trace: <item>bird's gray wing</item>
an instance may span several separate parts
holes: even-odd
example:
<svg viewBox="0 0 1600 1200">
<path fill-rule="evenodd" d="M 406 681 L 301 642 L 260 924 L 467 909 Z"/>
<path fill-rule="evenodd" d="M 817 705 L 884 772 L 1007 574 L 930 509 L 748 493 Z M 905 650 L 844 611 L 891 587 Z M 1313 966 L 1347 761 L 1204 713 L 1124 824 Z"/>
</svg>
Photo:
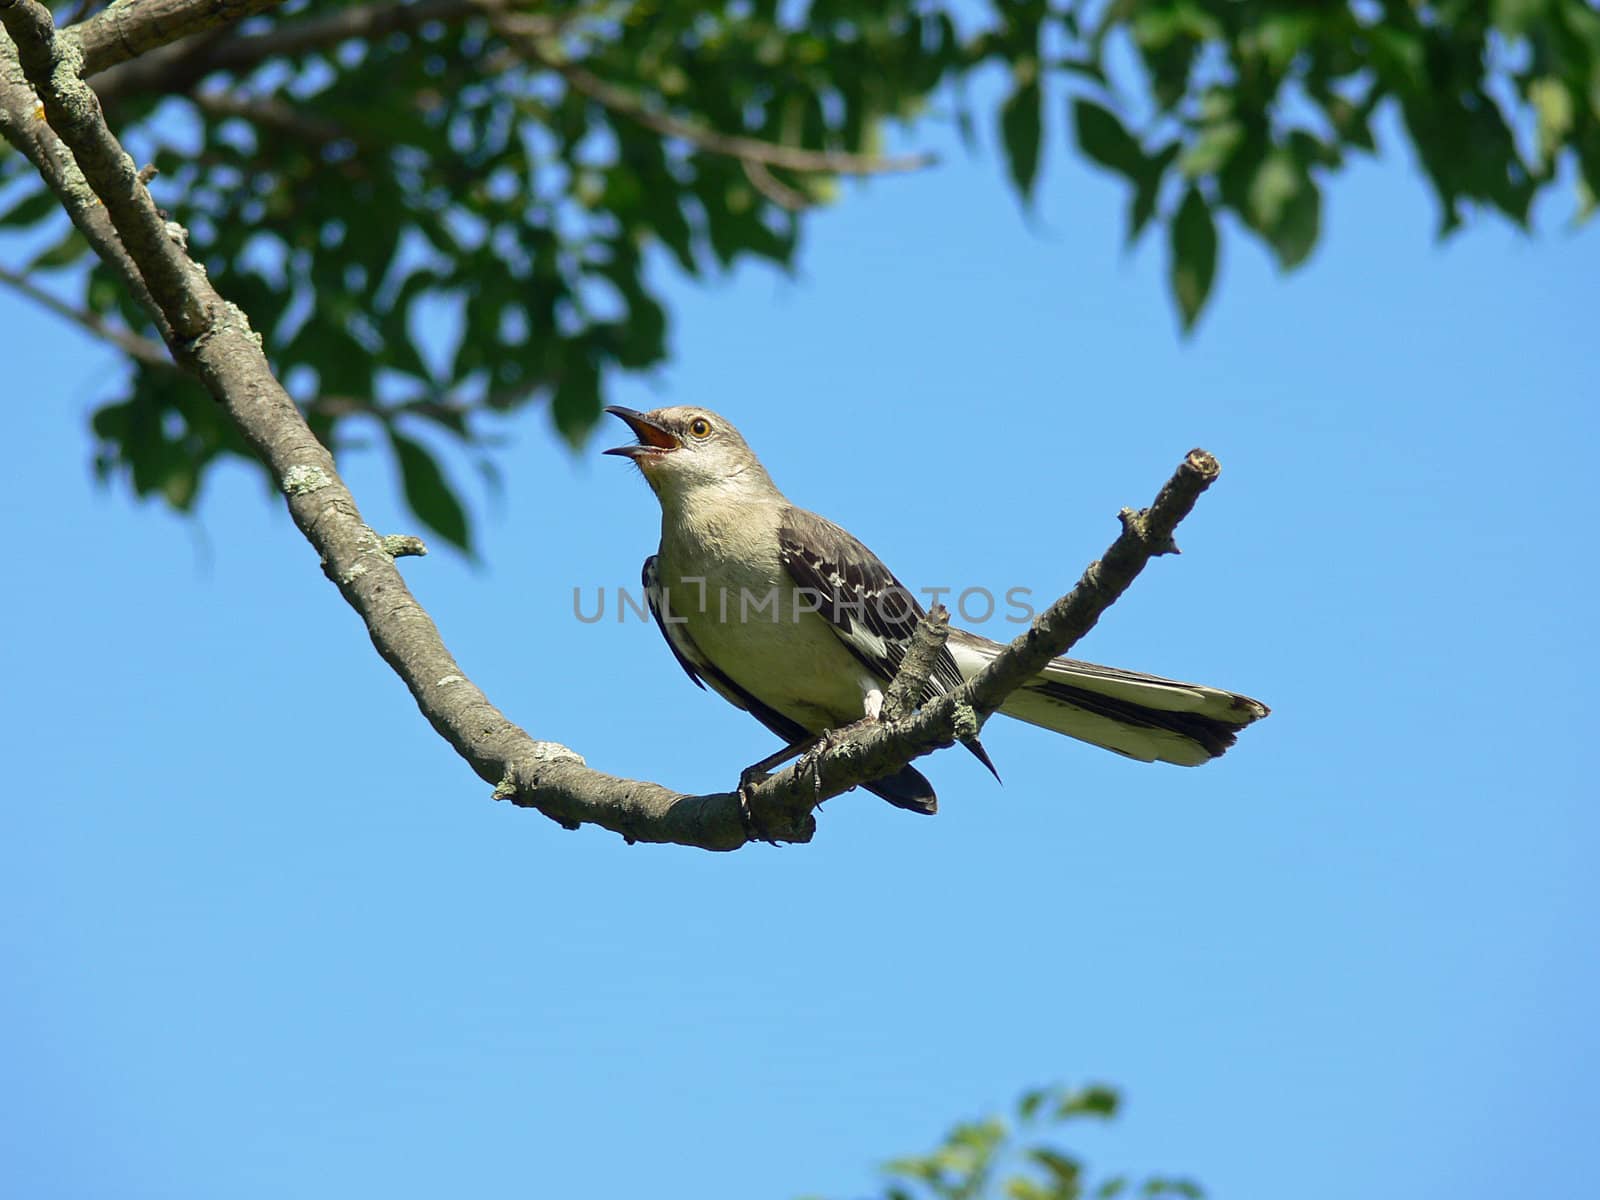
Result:
<svg viewBox="0 0 1600 1200">
<path fill-rule="evenodd" d="M 789 506 L 780 520 L 779 537 L 782 561 L 794 584 L 803 590 L 854 656 L 886 685 L 895 675 L 925 609 L 878 557 L 847 531 L 812 512 Z M 962 675 L 947 648 L 936 659 L 922 701 L 961 685 Z"/>
<path fill-rule="evenodd" d="M 779 535 L 781 559 L 793 582 L 821 606 L 817 609 L 856 658 L 887 685 L 897 671 L 925 609 L 871 550 L 843 528 L 809 511 L 789 505 L 780 519 Z M 960 686 L 964 679 L 947 646 L 941 649 L 923 689 L 921 703 Z M 998 779 L 998 772 L 977 737 L 963 739 L 963 744 Z"/>
</svg>

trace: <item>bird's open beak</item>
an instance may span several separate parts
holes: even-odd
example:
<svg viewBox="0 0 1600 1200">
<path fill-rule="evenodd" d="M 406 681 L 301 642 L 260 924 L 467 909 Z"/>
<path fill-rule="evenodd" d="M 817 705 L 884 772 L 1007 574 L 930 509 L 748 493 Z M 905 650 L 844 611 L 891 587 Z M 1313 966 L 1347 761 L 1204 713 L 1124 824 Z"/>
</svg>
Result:
<svg viewBox="0 0 1600 1200">
<path fill-rule="evenodd" d="M 621 419 L 627 424 L 638 439 L 638 443 L 607 449 L 602 453 L 629 457 L 637 462 L 643 458 L 663 455 L 680 447 L 681 443 L 677 437 L 642 413 L 622 406 L 607 406 L 604 411 Z"/>
</svg>

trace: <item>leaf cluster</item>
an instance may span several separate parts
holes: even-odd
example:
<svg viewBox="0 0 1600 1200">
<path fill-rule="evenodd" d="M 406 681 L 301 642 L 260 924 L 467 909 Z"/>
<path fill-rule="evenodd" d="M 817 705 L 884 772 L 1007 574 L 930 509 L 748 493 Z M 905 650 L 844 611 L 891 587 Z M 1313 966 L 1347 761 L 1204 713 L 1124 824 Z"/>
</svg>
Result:
<svg viewBox="0 0 1600 1200">
<path fill-rule="evenodd" d="M 497 415 L 542 404 L 563 437 L 576 444 L 594 424 L 617 375 L 656 367 L 670 350 L 658 265 L 698 280 L 750 259 L 789 268 L 811 207 L 835 197 L 834 174 L 765 162 L 724 142 L 878 156 L 890 129 L 949 114 L 969 134 L 992 121 L 1011 182 L 1026 203 L 1037 193 L 1056 112 L 1079 152 L 1128 182 L 1127 239 L 1161 228 L 1170 253 L 1170 287 L 1184 327 L 1195 324 L 1213 292 L 1226 228 L 1263 242 L 1286 270 L 1305 262 L 1320 237 L 1324 185 L 1353 152 L 1375 151 L 1374 119 L 1390 105 L 1440 203 L 1444 233 L 1477 208 L 1526 226 L 1534 199 L 1572 163 L 1585 214 L 1600 186 L 1600 15 L 1585 0 L 1063 0 L 992 0 L 981 8 L 902 0 L 734 0 L 696 5 L 598 0 L 453 5 L 291 1 L 267 16 L 160 50 L 94 78 L 115 126 L 160 172 L 151 187 L 223 293 L 244 308 L 316 433 L 337 450 L 375 435 L 389 446 L 409 506 L 435 535 L 470 550 L 471 515 L 451 466 L 469 460 L 494 479 Z M 211 465 L 249 450 L 192 380 L 153 361 L 135 360 L 126 387 L 92 416 L 98 473 L 184 510 L 196 503 Z M 82 280 L 84 313 L 122 332 L 155 337 L 148 318 L 99 265 L 84 270 L 82 238 L 48 233 L 21 275 Z M 40 229 L 60 212 L 15 155 L 0 159 L 1 227 Z M 967 81 L 982 73 L 1005 80 L 996 112 L 975 112 Z M 338 18 L 381 11 L 386 19 L 361 36 L 339 35 Z"/>
<path fill-rule="evenodd" d="M 1138 1177 L 1123 1173 L 1097 1175 L 1059 1140 L 1066 1127 L 1088 1120 L 1106 1121 L 1116 1117 L 1121 1104 L 1119 1093 L 1104 1084 L 1094 1084 L 1079 1088 L 1051 1088 L 1026 1091 L 1009 1117 L 999 1115 L 955 1125 L 940 1145 L 927 1154 L 896 1159 L 886 1164 L 883 1200 L 1105 1200 L 1168 1197 L 1202 1200 L 1204 1191 L 1188 1178 L 1158 1175 Z"/>
</svg>

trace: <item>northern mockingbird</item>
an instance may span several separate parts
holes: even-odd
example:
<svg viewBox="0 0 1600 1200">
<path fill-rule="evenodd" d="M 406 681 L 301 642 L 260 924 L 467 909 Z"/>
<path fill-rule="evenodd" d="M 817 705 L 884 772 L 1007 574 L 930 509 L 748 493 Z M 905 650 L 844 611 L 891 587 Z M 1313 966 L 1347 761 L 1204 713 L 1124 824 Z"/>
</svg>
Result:
<svg viewBox="0 0 1600 1200">
<path fill-rule="evenodd" d="M 605 410 L 628 423 L 638 443 L 605 451 L 631 459 L 654 491 L 662 511 L 660 548 L 644 562 L 643 582 L 651 612 L 674 655 L 692 680 L 750 713 L 791 747 L 866 717 L 874 719 L 924 609 L 875 555 L 842 527 L 789 503 L 734 426 L 721 416 L 699 407 L 668 407 L 645 413 L 614 406 Z M 1259 701 L 1221 690 L 1059 657 L 1005 701 L 1000 712 L 1142 761 L 1197 765 L 1221 754 L 1234 743 L 1237 730 L 1269 713 Z M 951 690 L 977 673 L 1003 648 L 997 643 L 952 627 L 922 698 Z M 936 811 L 936 794 L 923 774 L 910 767 L 863 785 L 892 804 L 925 814 Z M 975 738 L 968 748 L 994 770 Z"/>
</svg>

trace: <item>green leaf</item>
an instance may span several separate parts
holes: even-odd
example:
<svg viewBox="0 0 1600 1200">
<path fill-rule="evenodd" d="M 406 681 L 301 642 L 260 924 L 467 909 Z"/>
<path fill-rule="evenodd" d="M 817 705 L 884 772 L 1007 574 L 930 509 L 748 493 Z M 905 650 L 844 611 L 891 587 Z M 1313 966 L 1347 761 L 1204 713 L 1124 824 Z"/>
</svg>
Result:
<svg viewBox="0 0 1600 1200">
<path fill-rule="evenodd" d="M 1245 131 L 1242 124 L 1233 120 L 1226 120 L 1204 128 L 1183 153 L 1179 161 L 1180 169 L 1191 178 L 1214 174 L 1225 166 L 1244 137 Z"/>
<path fill-rule="evenodd" d="M 1018 84 L 1004 103 L 1001 113 L 1001 130 L 1012 180 L 1024 202 L 1030 202 L 1040 162 L 1041 138 L 1041 110 L 1042 94 L 1036 73 L 1023 72 Z"/>
<path fill-rule="evenodd" d="M 199 478 L 199 461 L 192 457 L 174 458 L 161 485 L 163 495 L 172 507 L 181 511 L 187 511 L 193 504 L 198 492 Z"/>
<path fill-rule="evenodd" d="M 1275 71 L 1287 70 L 1296 55 L 1307 48 L 1319 31 L 1322 18 L 1313 6 L 1304 11 L 1289 10 L 1270 13 L 1260 18 L 1255 30 L 1256 39 Z"/>
<path fill-rule="evenodd" d="M 600 376 L 583 355 L 583 347 L 570 347 L 569 360 L 551 402 L 551 414 L 558 430 L 571 447 L 577 448 L 598 420 L 601 412 Z"/>
<path fill-rule="evenodd" d="M 49 188 L 42 187 L 24 196 L 0 216 L 0 226 L 28 226 L 34 224 L 55 212 L 61 211 L 60 205 Z"/>
<path fill-rule="evenodd" d="M 1202 41 L 1220 37 L 1222 30 L 1215 16 L 1205 10 L 1207 6 L 1191 0 L 1171 0 L 1167 3 L 1141 5 L 1133 24 L 1134 37 L 1141 47 L 1148 49 L 1160 49 L 1181 38 Z"/>
<path fill-rule="evenodd" d="M 90 247 L 81 233 L 74 227 L 70 227 L 61 238 L 35 255 L 24 269 L 24 273 L 30 273 L 34 271 L 59 269 L 73 264 L 89 251 Z"/>
<path fill-rule="evenodd" d="M 1023 1121 L 1030 1121 L 1037 1113 L 1044 1103 L 1049 1097 L 1050 1093 L 1044 1089 L 1030 1089 L 1022 1095 L 1018 1103 L 1018 1116 Z"/>
<path fill-rule="evenodd" d="M 1315 166 L 1334 168 L 1342 165 L 1343 156 L 1337 143 L 1326 142 L 1307 130 L 1297 129 L 1290 132 L 1288 139 L 1290 148 L 1297 162 L 1306 169 Z"/>
<path fill-rule="evenodd" d="M 466 511 L 430 450 L 391 427 L 389 433 L 401 474 L 403 494 L 410 509 L 429 529 L 470 556 L 473 552 Z"/>
<path fill-rule="evenodd" d="M 1004 1139 L 1006 1131 L 1003 1121 L 995 1116 L 982 1121 L 964 1122 L 953 1129 L 947 1139 L 950 1146 L 962 1147 L 987 1155 Z"/>
<path fill-rule="evenodd" d="M 1494 24 L 1504 34 L 1514 37 L 1524 33 L 1534 22 L 1547 15 L 1550 7 L 1550 0 L 1491 0 L 1490 8 Z"/>
<path fill-rule="evenodd" d="M 1403 93 L 1423 93 L 1427 87 L 1427 67 L 1426 48 L 1421 37 L 1414 31 L 1385 24 L 1377 24 L 1367 30 L 1372 49 L 1372 58 L 1380 78 L 1390 87 Z"/>
<path fill-rule="evenodd" d="M 1079 1161 L 1050 1147 L 1041 1146 L 1028 1150 L 1028 1157 L 1046 1169 L 1055 1180 L 1058 1190 L 1072 1189 L 1076 1190 L 1081 1179 L 1082 1167 Z"/>
<path fill-rule="evenodd" d="M 1278 223 L 1284 210 L 1300 187 L 1304 172 L 1286 150 L 1278 149 L 1264 158 L 1250 183 L 1245 215 L 1254 229 L 1267 232 Z"/>
<path fill-rule="evenodd" d="M 1572 94 L 1562 80 L 1552 77 L 1544 77 L 1533 81 L 1528 87 L 1528 99 L 1533 105 L 1537 115 L 1539 152 L 1541 159 L 1547 163 L 1552 161 L 1573 127 L 1575 115 L 1575 106 Z"/>
<path fill-rule="evenodd" d="M 1155 213 L 1159 198 L 1161 184 L 1167 169 L 1180 150 L 1180 143 L 1174 141 L 1146 161 L 1143 171 L 1137 182 L 1129 209 L 1127 235 L 1125 244 L 1130 247 L 1136 242 Z"/>
<path fill-rule="evenodd" d="M 1167 1196 L 1181 1196 L 1191 1200 L 1203 1200 L 1204 1192 L 1199 1185 L 1188 1179 L 1155 1176 L 1147 1180 L 1141 1188 L 1141 1195 L 1148 1198 Z"/>
<path fill-rule="evenodd" d="M 1336 95 L 1329 96 L 1324 102 L 1324 109 L 1340 141 L 1370 153 L 1376 153 L 1377 148 L 1370 124 L 1371 113 L 1376 100 L 1382 93 L 1374 89 L 1373 96 L 1358 104 Z"/>
<path fill-rule="evenodd" d="M 1173 295 L 1178 305 L 1184 332 L 1192 330 L 1209 297 L 1215 276 L 1218 248 L 1218 238 L 1210 210 L 1197 188 L 1191 185 L 1171 224 L 1170 237 L 1171 258 L 1170 283 Z"/>
<path fill-rule="evenodd" d="M 1092 1084 L 1065 1095 L 1058 1106 L 1057 1119 L 1068 1119 L 1080 1116 L 1091 1116 L 1108 1119 L 1116 1116 L 1120 1103 L 1120 1097 L 1116 1090 L 1103 1084 Z"/>
<path fill-rule="evenodd" d="M 883 1170 L 889 1174 L 898 1175 L 931 1183 L 937 1181 L 943 1173 L 942 1165 L 930 1157 L 917 1156 L 893 1159 L 884 1165 Z"/>
<path fill-rule="evenodd" d="M 117 282 L 110 277 L 109 272 L 102 263 L 97 262 L 91 268 L 85 293 L 87 306 L 93 312 L 102 316 L 112 312 L 124 291 Z"/>
<path fill-rule="evenodd" d="M 1078 146 L 1091 160 L 1137 182 L 1145 174 L 1147 159 L 1139 143 L 1126 129 L 1118 117 L 1107 109 L 1087 99 L 1079 98 L 1073 101 L 1073 116 Z"/>
<path fill-rule="evenodd" d="M 1083 77 L 1104 88 L 1111 87 L 1110 80 L 1101 62 L 1097 58 L 1068 56 L 1055 60 L 1050 64 L 1052 68 Z M 1062 14 L 1064 22 L 1071 19 L 1072 14 L 1069 12 Z"/>
<path fill-rule="evenodd" d="M 1279 220 L 1268 236 L 1282 269 L 1291 270 L 1306 260 L 1314 248 L 1320 233 L 1320 188 L 1309 175 L 1301 174 L 1297 188 L 1283 208 Z"/>
</svg>

